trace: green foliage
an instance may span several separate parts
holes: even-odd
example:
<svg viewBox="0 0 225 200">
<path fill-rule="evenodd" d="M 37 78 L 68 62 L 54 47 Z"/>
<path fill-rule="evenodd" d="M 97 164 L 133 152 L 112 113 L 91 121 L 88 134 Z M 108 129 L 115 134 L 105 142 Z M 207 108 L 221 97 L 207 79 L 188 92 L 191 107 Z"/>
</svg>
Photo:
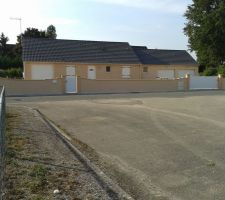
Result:
<svg viewBox="0 0 225 200">
<path fill-rule="evenodd" d="M 39 165 L 35 165 L 34 167 L 33 165 L 32 173 L 31 171 L 30 176 L 35 177 L 45 177 L 46 176 L 48 172 L 47 168 L 43 167 L 45 166 Z"/>
<path fill-rule="evenodd" d="M 203 65 L 199 65 L 199 69 L 198 67 L 199 71 L 199 73 L 201 73 L 205 71 L 206 67 Z"/>
<path fill-rule="evenodd" d="M 0 55 L 6 55 L 7 53 L 7 43 L 9 39 L 7 39 L 9 38 L 5 36 L 4 33 L 1 33 L 0 38 Z"/>
<path fill-rule="evenodd" d="M 214 68 L 210 67 L 208 68 L 203 72 L 203 76 L 216 76 L 218 74 L 217 69 L 218 68 Z"/>
<path fill-rule="evenodd" d="M 18 68 L 9 68 L 11 69 L 1 70 L 0 71 L 0 77 L 2 77 L 7 78 L 5 77 L 12 78 L 21 78 L 23 77 L 23 73 L 22 69 Z"/>
<path fill-rule="evenodd" d="M 39 38 L 45 38 L 46 37 L 45 32 L 46 31 L 39 30 L 36 28 L 27 28 L 22 35 L 22 37 L 26 37 Z"/>
<path fill-rule="evenodd" d="M 55 26 L 51 25 L 47 27 L 46 36 L 48 38 L 56 39 L 57 35 L 56 33 L 56 29 Z"/>
<path fill-rule="evenodd" d="M 206 66 L 211 66 L 215 67 L 224 63 L 225 63 L 225 36 L 224 38 L 225 32 L 225 0 L 193 0 L 193 4 L 189 6 L 185 14 L 187 21 L 186 25 L 184 29 L 185 34 L 189 37 L 189 47 L 191 50 L 196 52 L 198 59 L 199 63 Z M 207 72 L 211 71 L 212 72 L 213 70 L 208 69 Z"/>
<path fill-rule="evenodd" d="M 22 68 L 23 65 L 22 60 L 20 56 L 11 57 L 7 56 L 0 56 L 0 69 L 16 68 Z"/>
<path fill-rule="evenodd" d="M 16 54 L 22 56 L 22 47 L 21 43 L 22 38 L 28 37 L 33 38 L 49 38 L 56 39 L 57 35 L 56 33 L 56 29 L 55 26 L 51 25 L 49 26 L 48 26 L 46 31 L 44 30 L 40 30 L 36 28 L 27 28 L 24 32 L 24 34 L 23 32 L 21 37 L 21 34 L 17 36 L 17 42 L 15 50 L 18 53 Z"/>
<path fill-rule="evenodd" d="M 33 38 L 46 38 L 46 34 L 45 31 L 40 30 L 36 28 L 30 28 L 32 27 L 28 28 L 27 28 L 21 36 L 21 34 L 17 36 L 17 40 L 16 49 L 17 54 L 21 56 L 22 54 L 22 46 L 21 44 L 22 38 L 26 37 L 30 38 L 28 37 Z"/>
<path fill-rule="evenodd" d="M 221 74 L 224 78 L 225 76 L 225 65 L 220 65 L 218 68 L 218 74 Z"/>
<path fill-rule="evenodd" d="M 0 38 L 0 69 L 18 68 L 22 68 L 23 67 L 22 56 L 22 45 L 21 45 L 23 36 L 24 37 L 41 38 L 50 38 L 55 39 L 57 36 L 56 32 L 56 28 L 52 25 L 48 26 L 48 27 L 46 31 L 44 30 L 40 30 L 36 28 L 27 28 L 22 35 L 17 36 L 17 44 L 15 45 L 11 45 L 7 44 L 8 40 L 9 40 L 7 36 L 4 35 L 4 33 L 1 33 Z"/>
</svg>

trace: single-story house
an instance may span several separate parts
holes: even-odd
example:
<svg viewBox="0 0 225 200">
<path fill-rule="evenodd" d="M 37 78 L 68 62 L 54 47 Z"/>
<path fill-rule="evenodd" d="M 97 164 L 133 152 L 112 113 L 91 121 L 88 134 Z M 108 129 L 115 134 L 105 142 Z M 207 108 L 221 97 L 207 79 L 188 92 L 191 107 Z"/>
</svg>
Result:
<svg viewBox="0 0 225 200">
<path fill-rule="evenodd" d="M 182 77 L 186 74 L 198 75 L 198 65 L 194 59 L 185 51 L 181 50 L 171 50 L 149 49 L 147 47 L 139 46 L 132 46 L 126 42 L 114 42 L 94 41 L 72 40 L 51 39 L 39 38 L 23 38 L 22 44 L 23 52 L 24 76 L 24 80 L 34 80 L 53 79 L 63 77 L 65 77 L 67 90 L 68 92 L 76 83 L 77 77 L 82 79 L 93 80 L 129 80 L 168 79 L 172 79 Z"/>
<path fill-rule="evenodd" d="M 133 46 L 132 48 L 141 61 L 143 71 L 142 72 L 142 79 L 168 78 L 170 79 L 177 78 L 185 77 L 186 74 L 194 75 L 198 75 L 198 65 L 197 63 L 186 50 L 171 50 L 153 49 L 149 49 L 146 47 Z"/>
</svg>

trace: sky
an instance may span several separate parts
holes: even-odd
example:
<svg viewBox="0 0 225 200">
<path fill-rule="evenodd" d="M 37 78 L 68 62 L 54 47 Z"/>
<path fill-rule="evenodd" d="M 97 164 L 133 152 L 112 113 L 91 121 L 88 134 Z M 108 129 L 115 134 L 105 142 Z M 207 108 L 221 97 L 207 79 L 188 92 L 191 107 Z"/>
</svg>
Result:
<svg viewBox="0 0 225 200">
<path fill-rule="evenodd" d="M 55 26 L 57 31 L 58 39 L 94 40 L 101 41 L 117 41 L 128 42 L 132 45 L 144 45 L 150 48 L 167 49 L 183 49 L 187 50 L 188 40 L 183 31 L 185 20 L 183 15 L 188 6 L 193 2 L 190 0 L 0 0 L 1 9 L 0 14 L 0 33 L 3 32 L 10 39 L 8 43 L 16 43 L 16 37 L 20 32 L 19 21 L 10 19 L 12 17 L 17 17 L 22 18 L 22 28 L 23 32 L 27 27 L 32 27 L 44 30 L 51 24 Z"/>
</svg>

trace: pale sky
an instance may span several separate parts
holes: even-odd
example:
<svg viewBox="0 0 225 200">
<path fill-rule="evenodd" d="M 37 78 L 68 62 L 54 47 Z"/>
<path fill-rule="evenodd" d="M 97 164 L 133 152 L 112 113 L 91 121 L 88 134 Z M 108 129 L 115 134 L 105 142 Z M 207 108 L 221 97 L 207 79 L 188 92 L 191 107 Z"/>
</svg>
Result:
<svg viewBox="0 0 225 200">
<path fill-rule="evenodd" d="M 144 45 L 150 48 L 175 49 L 188 49 L 187 44 L 187 39 L 183 33 L 183 29 L 185 21 L 183 15 L 188 5 L 193 2 L 190 0 L 0 0 L 1 9 L 0 14 L 0 31 L 10 38 L 9 43 L 16 43 L 16 37 L 20 32 L 19 21 L 10 20 L 10 17 L 22 17 L 22 29 L 24 30 L 28 27 L 32 27 L 40 29 L 46 29 L 48 25 L 53 24 L 57 30 L 58 39 L 67 39 L 88 40 L 119 41 L 128 42 L 132 45 Z"/>
</svg>

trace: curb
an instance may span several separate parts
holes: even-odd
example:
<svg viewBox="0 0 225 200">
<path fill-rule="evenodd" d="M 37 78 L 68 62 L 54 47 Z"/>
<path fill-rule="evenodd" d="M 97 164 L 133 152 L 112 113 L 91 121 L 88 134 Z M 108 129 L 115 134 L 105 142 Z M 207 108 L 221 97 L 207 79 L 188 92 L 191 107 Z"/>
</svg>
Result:
<svg viewBox="0 0 225 200">
<path fill-rule="evenodd" d="M 37 112 L 42 119 L 47 125 L 49 127 L 53 130 L 56 135 L 70 150 L 89 170 L 93 172 L 93 174 L 98 182 L 111 198 L 117 200 L 134 200 L 130 195 L 125 192 L 122 188 L 115 183 L 98 167 L 94 164 L 77 148 L 71 143 L 71 138 L 60 129 L 52 122 L 42 113 L 37 109 L 32 109 Z"/>
</svg>

